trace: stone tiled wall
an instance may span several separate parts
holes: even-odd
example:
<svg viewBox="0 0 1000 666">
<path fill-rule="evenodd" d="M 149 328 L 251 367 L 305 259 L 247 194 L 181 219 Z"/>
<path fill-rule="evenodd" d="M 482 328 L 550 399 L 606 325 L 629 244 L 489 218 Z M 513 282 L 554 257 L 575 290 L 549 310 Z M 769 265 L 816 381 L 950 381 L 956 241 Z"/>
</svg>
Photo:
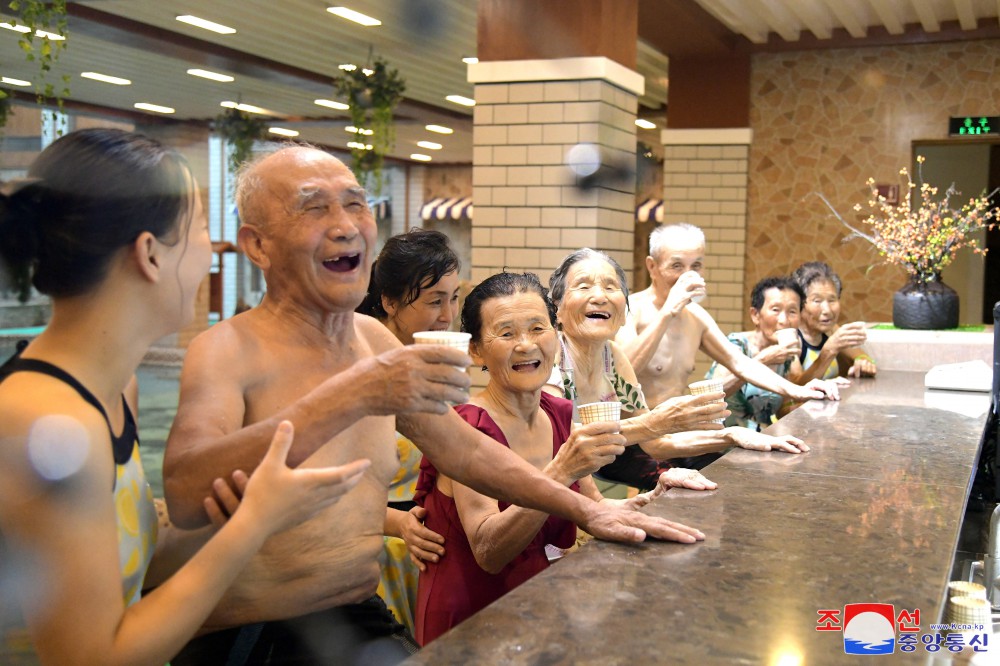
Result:
<svg viewBox="0 0 1000 666">
<path fill-rule="evenodd" d="M 634 182 L 606 182 L 587 190 L 577 187 L 573 173 L 565 166 L 567 150 L 579 143 L 591 143 L 600 147 L 605 164 L 634 165 L 636 95 L 602 80 L 477 84 L 474 135 L 473 195 L 475 206 L 472 234 L 472 282 L 477 282 L 503 269 L 536 271 L 543 283 L 567 253 L 584 246 L 603 249 L 613 256 L 631 273 L 634 223 Z"/>
<path fill-rule="evenodd" d="M 823 192 L 842 215 L 854 220 L 853 204 L 867 202 L 866 178 L 873 177 L 878 182 L 896 182 L 899 167 L 910 165 L 912 141 L 946 139 L 948 117 L 971 114 L 996 115 L 1000 110 L 1000 40 L 754 55 L 752 70 L 751 125 L 754 133 L 750 161 L 749 213 L 745 283 L 747 289 L 765 275 L 790 271 L 804 261 L 822 260 L 831 264 L 844 280 L 843 320 L 890 321 L 892 293 L 906 282 L 903 270 L 880 266 L 868 272 L 877 255 L 862 241 L 841 242 L 846 232 L 811 192 Z"/>
<path fill-rule="evenodd" d="M 670 145 L 668 139 L 664 149 L 664 224 L 686 222 L 701 227 L 706 237 L 705 275 L 709 296 L 703 303 L 725 332 L 741 329 L 743 319 L 743 285 L 746 249 L 746 204 L 748 156 L 749 145 Z"/>
</svg>

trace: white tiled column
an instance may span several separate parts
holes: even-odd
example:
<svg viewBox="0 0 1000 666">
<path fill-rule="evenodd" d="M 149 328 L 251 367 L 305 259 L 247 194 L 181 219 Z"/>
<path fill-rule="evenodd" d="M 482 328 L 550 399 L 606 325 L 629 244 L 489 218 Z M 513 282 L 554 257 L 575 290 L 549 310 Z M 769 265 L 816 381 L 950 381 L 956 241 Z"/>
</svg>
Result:
<svg viewBox="0 0 1000 666">
<path fill-rule="evenodd" d="M 592 144 L 598 148 L 605 163 L 634 167 L 636 140 L 635 122 L 638 97 L 645 87 L 642 76 L 603 56 L 530 61 L 482 62 L 469 67 L 469 80 L 475 83 L 473 178 L 472 281 L 476 283 L 501 270 L 537 272 L 544 285 L 565 254 L 584 246 L 607 251 L 631 274 L 634 226 L 634 177 L 621 182 L 606 182 L 585 191 L 576 186 L 573 173 L 566 166 L 566 152 L 578 143 Z"/>
<path fill-rule="evenodd" d="M 709 296 L 702 304 L 712 315 L 725 333 L 743 330 L 746 307 L 749 302 L 749 286 L 744 284 L 748 203 L 747 199 L 748 161 L 752 132 L 749 128 L 729 129 L 665 129 L 661 136 L 664 148 L 664 224 L 686 222 L 700 227 L 706 235 L 706 252 L 705 275 Z"/>
</svg>

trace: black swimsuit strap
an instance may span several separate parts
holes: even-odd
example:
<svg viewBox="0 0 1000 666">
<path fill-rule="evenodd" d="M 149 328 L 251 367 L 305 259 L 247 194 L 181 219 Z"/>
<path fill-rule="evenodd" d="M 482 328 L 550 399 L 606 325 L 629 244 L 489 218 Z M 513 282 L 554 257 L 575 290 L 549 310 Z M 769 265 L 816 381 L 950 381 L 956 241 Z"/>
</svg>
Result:
<svg viewBox="0 0 1000 666">
<path fill-rule="evenodd" d="M 99 411 L 107 424 L 113 447 L 113 454 L 116 465 L 123 465 L 131 458 L 133 446 L 138 440 L 135 420 L 124 396 L 122 398 L 125 422 L 121 435 L 115 435 L 109 417 L 100 401 L 77 379 L 61 368 L 45 361 L 37 359 L 26 359 L 19 356 L 24 347 L 19 345 L 18 352 L 0 367 L 0 383 L 15 372 L 34 372 L 47 375 L 65 383 L 76 391 L 80 397 Z"/>
</svg>

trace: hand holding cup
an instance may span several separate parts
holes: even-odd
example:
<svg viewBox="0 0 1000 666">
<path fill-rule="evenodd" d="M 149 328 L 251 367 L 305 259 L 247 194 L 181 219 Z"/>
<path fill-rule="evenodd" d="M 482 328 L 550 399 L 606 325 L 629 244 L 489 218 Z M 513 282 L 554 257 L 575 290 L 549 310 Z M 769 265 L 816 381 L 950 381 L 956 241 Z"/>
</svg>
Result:
<svg viewBox="0 0 1000 666">
<path fill-rule="evenodd" d="M 709 393 L 723 393 L 724 389 L 724 383 L 722 379 L 716 379 L 712 378 L 692 383 L 688 387 L 692 395 L 701 395 Z M 724 418 L 713 421 L 716 423 L 724 423 Z M 724 403 L 724 399 L 720 399 L 715 402 L 720 402 Z"/>
<path fill-rule="evenodd" d="M 413 333 L 413 340 L 415 345 L 441 345 L 459 350 L 468 355 L 469 343 L 471 338 L 471 334 L 464 332 L 440 331 L 424 331 Z M 460 370 L 465 371 L 464 367 L 454 366 Z"/>
</svg>

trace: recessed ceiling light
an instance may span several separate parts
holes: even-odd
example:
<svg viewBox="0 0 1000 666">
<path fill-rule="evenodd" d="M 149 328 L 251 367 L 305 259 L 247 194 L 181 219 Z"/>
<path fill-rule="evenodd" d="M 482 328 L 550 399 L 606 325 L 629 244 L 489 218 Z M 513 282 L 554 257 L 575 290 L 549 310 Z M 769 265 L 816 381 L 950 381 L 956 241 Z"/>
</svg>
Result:
<svg viewBox="0 0 1000 666">
<path fill-rule="evenodd" d="M 451 128 L 443 126 L 431 124 L 432 125 L 426 125 L 425 128 L 426 130 L 442 134 L 451 134 L 455 131 Z"/>
<path fill-rule="evenodd" d="M 273 134 L 288 137 L 295 137 L 300 134 L 298 131 L 279 127 L 270 127 L 268 131 Z"/>
<path fill-rule="evenodd" d="M 479 59 L 476 57 L 463 57 L 462 60 L 464 63 L 471 64 L 475 64 L 479 62 Z"/>
<path fill-rule="evenodd" d="M 0 77 L 0 83 L 2 83 L 17 86 L 29 86 L 32 84 L 28 81 L 6 77 Z"/>
<path fill-rule="evenodd" d="M 118 77 L 106 75 L 95 72 L 83 72 L 79 75 L 84 78 L 95 80 L 119 86 L 132 85 L 130 80 Z"/>
<path fill-rule="evenodd" d="M 442 148 L 442 144 L 437 143 L 428 141 L 418 141 L 417 144 L 418 146 L 426 149 L 435 150 L 439 150 Z"/>
<path fill-rule="evenodd" d="M 356 65 L 348 63 L 338 65 L 338 69 L 345 71 L 353 71 L 357 69 Z"/>
<path fill-rule="evenodd" d="M 448 101 L 461 105 L 470 107 L 475 105 L 475 100 L 463 96 L 457 95 L 449 95 L 444 98 Z"/>
<path fill-rule="evenodd" d="M 53 41 L 61 41 L 66 39 L 65 36 L 36 28 L 35 35 L 39 37 L 46 38 Z M 8 22 L 0 23 L 0 27 L 20 33 L 27 33 L 31 31 L 30 27 L 13 24 Z"/>
<path fill-rule="evenodd" d="M 410 155 L 410 158 L 417 161 L 422 161 L 427 162 L 432 160 L 432 157 L 427 155 L 415 153 Z"/>
<path fill-rule="evenodd" d="M 201 69 L 194 68 L 186 70 L 187 74 L 195 76 L 220 82 L 230 82 L 234 81 L 234 77 L 227 75 Z"/>
<path fill-rule="evenodd" d="M 228 101 L 223 101 L 219 105 L 226 108 L 232 108 L 249 113 L 264 115 L 277 115 L 275 112 L 253 105 Z"/>
<path fill-rule="evenodd" d="M 363 150 L 371 150 L 373 146 L 370 144 L 364 144 L 359 142 L 351 141 L 346 144 L 348 147 Z"/>
<path fill-rule="evenodd" d="M 134 103 L 134 108 L 158 113 L 171 114 L 176 112 L 174 108 L 147 103 Z"/>
<path fill-rule="evenodd" d="M 383 22 L 379 20 L 361 13 L 342 6 L 327 7 L 328 12 L 367 27 L 378 26 Z"/>
<path fill-rule="evenodd" d="M 635 125 L 643 129 L 656 129 L 656 124 L 647 120 L 643 119 L 635 119 Z"/>
<path fill-rule="evenodd" d="M 373 135 L 373 130 L 364 128 L 359 128 L 352 126 L 346 126 L 345 131 L 356 134 L 361 134 L 367 136 Z"/>
<path fill-rule="evenodd" d="M 339 102 L 331 100 L 323 99 L 314 99 L 314 104 L 322 106 L 339 110 L 349 110 L 349 105 Z"/>
<path fill-rule="evenodd" d="M 176 16 L 176 20 L 190 25 L 208 30 L 221 34 L 232 34 L 237 33 L 235 29 L 230 27 L 191 15 Z"/>
<path fill-rule="evenodd" d="M 46 38 L 53 41 L 62 41 L 66 39 L 66 37 L 62 35 L 42 30 L 37 30 L 36 28 L 35 34 L 36 36 Z"/>
<path fill-rule="evenodd" d="M 4 23 L 0 23 L 0 27 L 17 32 L 22 33 L 26 33 L 30 32 L 30 28 L 27 27 L 6 22 L 2 22 Z"/>
</svg>

